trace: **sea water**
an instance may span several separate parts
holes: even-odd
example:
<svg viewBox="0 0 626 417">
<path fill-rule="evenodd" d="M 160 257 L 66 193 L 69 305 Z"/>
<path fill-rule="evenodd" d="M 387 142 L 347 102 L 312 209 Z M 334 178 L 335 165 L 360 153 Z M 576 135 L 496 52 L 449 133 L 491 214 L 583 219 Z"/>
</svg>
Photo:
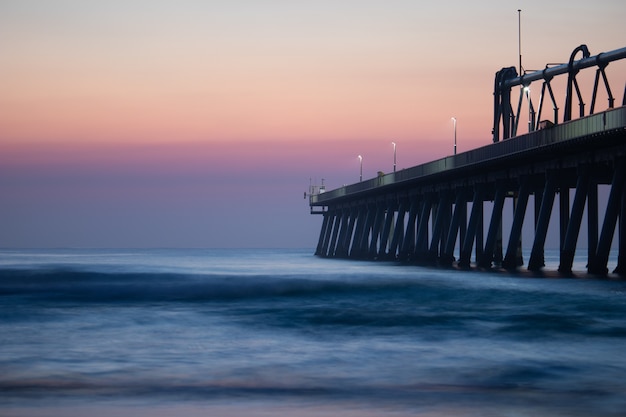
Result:
<svg viewBox="0 0 626 417">
<path fill-rule="evenodd" d="M 626 282 L 617 279 L 535 277 L 531 275 L 424 268 L 410 265 L 316 258 L 310 250 L 162 250 L 0 250 L 0 415 L 9 416 L 475 416 L 624 416 L 626 407 Z"/>
</svg>

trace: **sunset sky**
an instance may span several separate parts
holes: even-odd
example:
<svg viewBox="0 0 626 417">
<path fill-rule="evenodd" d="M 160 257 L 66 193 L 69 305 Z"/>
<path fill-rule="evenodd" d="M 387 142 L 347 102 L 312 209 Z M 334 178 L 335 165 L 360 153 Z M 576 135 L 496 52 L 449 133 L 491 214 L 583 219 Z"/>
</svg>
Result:
<svg viewBox="0 0 626 417">
<path fill-rule="evenodd" d="M 323 178 L 329 189 L 359 180 L 358 154 L 362 155 L 364 178 L 393 170 L 393 142 L 397 143 L 398 170 L 453 153 L 453 115 L 457 120 L 459 153 L 491 142 L 494 73 L 503 67 L 518 66 L 518 9 L 522 9 L 521 22 L 523 67 L 529 70 L 543 69 L 547 63 L 566 63 L 573 48 L 586 43 L 593 55 L 626 46 L 626 3 L 622 0 L 444 1 L 372 0 L 170 0 L 1 0 L 0 5 L 0 247 L 314 247 L 322 218 L 310 215 L 303 192 Z M 622 62 L 607 67 L 614 94 L 622 100 L 626 68 Z"/>
</svg>

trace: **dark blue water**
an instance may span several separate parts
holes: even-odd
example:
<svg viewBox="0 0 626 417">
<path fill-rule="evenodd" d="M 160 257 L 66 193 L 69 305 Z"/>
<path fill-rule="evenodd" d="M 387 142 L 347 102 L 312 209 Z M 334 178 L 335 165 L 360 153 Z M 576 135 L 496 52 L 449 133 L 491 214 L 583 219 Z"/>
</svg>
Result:
<svg viewBox="0 0 626 417">
<path fill-rule="evenodd" d="M 383 416 L 626 416 L 626 282 L 616 280 L 539 278 L 470 271 L 442 270 L 390 264 L 318 259 L 308 250 L 98 250 L 0 251 L 0 416 L 218 415 L 223 416 Z"/>
</svg>

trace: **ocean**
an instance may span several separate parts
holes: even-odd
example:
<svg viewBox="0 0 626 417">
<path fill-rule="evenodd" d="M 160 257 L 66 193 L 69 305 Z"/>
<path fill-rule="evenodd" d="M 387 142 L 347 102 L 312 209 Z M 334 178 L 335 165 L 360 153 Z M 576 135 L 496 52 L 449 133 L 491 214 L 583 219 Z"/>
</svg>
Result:
<svg viewBox="0 0 626 417">
<path fill-rule="evenodd" d="M 539 277 L 533 275 L 424 268 L 410 265 L 318 258 L 310 250 L 227 249 L 91 250 L 0 250 L 0 416 L 81 416 L 429 416 L 626 416 L 626 281 L 616 279 Z M 555 262 L 554 252 L 546 260 Z"/>
</svg>

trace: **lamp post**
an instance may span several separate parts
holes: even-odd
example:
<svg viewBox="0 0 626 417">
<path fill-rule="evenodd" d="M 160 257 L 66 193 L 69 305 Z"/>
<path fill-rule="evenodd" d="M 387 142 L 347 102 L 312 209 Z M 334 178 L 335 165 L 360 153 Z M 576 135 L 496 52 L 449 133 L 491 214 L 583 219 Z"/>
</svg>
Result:
<svg viewBox="0 0 626 417">
<path fill-rule="evenodd" d="M 393 172 L 396 172 L 396 143 L 394 142 L 392 142 L 394 152 L 393 157 L 394 155 L 393 164 Z"/>
<path fill-rule="evenodd" d="M 457 119 L 454 117 L 451 118 L 454 124 L 454 155 L 458 154 L 457 153 Z"/>
<path fill-rule="evenodd" d="M 363 167 L 362 163 L 363 159 L 361 155 L 358 155 L 358 156 L 360 163 L 360 181 L 362 181 L 362 167 Z"/>
</svg>

